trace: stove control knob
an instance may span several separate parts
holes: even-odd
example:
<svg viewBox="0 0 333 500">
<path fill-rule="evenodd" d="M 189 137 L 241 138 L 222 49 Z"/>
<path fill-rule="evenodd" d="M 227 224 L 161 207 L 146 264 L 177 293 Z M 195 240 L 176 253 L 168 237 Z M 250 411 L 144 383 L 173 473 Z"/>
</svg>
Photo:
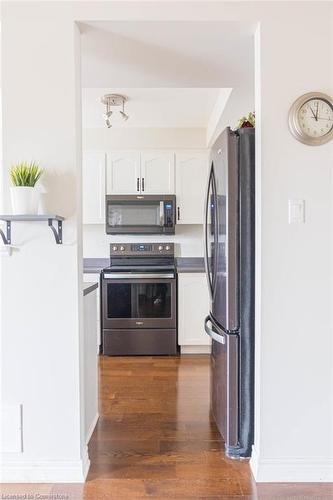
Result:
<svg viewBox="0 0 333 500">
<path fill-rule="evenodd" d="M 159 245 L 158 250 L 161 251 L 163 250 L 163 246 L 161 245 Z"/>
<path fill-rule="evenodd" d="M 112 249 L 113 251 L 117 251 L 118 249 L 118 247 L 117 246 L 113 246 Z"/>
<path fill-rule="evenodd" d="M 165 250 L 168 251 L 170 250 L 170 246 L 168 245 L 166 245 Z"/>
<path fill-rule="evenodd" d="M 125 249 L 125 247 L 124 246 L 120 246 L 120 251 L 124 251 Z"/>
</svg>

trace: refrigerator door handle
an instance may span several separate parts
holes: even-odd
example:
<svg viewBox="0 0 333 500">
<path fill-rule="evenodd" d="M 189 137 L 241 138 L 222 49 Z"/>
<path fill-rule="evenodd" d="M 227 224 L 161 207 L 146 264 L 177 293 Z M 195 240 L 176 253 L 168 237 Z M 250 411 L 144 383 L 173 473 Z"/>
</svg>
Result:
<svg viewBox="0 0 333 500">
<path fill-rule="evenodd" d="M 204 227 L 204 256 L 205 268 L 208 284 L 208 288 L 211 301 L 212 299 L 212 289 L 210 277 L 209 273 L 208 254 L 207 228 L 208 220 L 208 206 L 209 200 L 210 186 L 212 181 L 211 178 L 211 171 L 210 173 L 208 183 L 206 196 L 205 201 Z"/>
<path fill-rule="evenodd" d="M 221 344 L 225 344 L 225 338 L 221 335 L 220 335 L 213 331 L 212 326 L 208 326 L 210 325 L 208 324 L 212 325 L 212 323 L 209 315 L 205 318 L 204 327 L 207 334 L 207 335 L 217 342 Z"/>
<path fill-rule="evenodd" d="M 213 264 L 209 264 L 208 249 L 208 221 L 209 209 L 211 208 L 210 193 L 210 189 L 212 186 L 212 193 L 215 198 L 216 194 L 216 190 L 213 163 L 210 170 L 206 195 L 205 204 L 204 234 L 204 258 L 206 275 L 208 283 L 208 288 L 211 301 L 213 301 L 214 291 L 215 277 L 212 272 L 212 278 L 210 275 L 210 270 L 209 266 Z M 214 204 L 214 221 L 215 225 L 214 230 L 214 238 L 215 240 L 214 245 L 216 245 L 217 239 L 216 231 L 217 217 L 217 212 L 216 201 Z M 215 261 L 214 266 L 215 268 Z"/>
</svg>

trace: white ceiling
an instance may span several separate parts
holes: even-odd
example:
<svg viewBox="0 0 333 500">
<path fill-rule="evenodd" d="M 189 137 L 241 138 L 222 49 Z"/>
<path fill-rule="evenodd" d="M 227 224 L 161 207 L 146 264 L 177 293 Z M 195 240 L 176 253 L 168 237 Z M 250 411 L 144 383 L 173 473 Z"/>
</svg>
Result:
<svg viewBox="0 0 333 500">
<path fill-rule="evenodd" d="M 137 127 L 207 127 L 215 105 L 220 106 L 221 102 L 226 102 L 231 89 L 253 80 L 253 40 L 254 26 L 236 22 L 120 22 L 90 22 L 81 24 L 82 76 L 83 98 L 83 128 L 105 127 L 102 115 L 104 108 L 100 101 L 102 95 L 108 93 L 122 93 L 130 97 L 125 109 L 131 117 L 126 123 L 114 121 L 114 126 Z"/>
<path fill-rule="evenodd" d="M 201 88 L 158 88 L 150 89 L 144 88 L 140 89 L 136 88 L 84 88 L 82 96 L 83 108 L 82 119 L 84 128 L 91 128 L 106 127 L 102 115 L 106 107 L 100 102 L 101 96 L 107 93 L 120 93 L 128 97 L 128 101 L 125 105 L 125 111 L 130 117 L 128 121 L 113 119 L 113 127 L 169 127 L 184 128 L 201 127 L 206 128 L 218 98 L 224 97 L 226 101 L 231 89 Z"/>
<path fill-rule="evenodd" d="M 174 87 L 178 88 L 187 87 L 234 87 L 243 80 L 249 77 L 253 69 L 253 40 L 254 26 L 237 22 L 155 22 L 139 21 L 137 22 L 92 22 L 81 24 L 82 76 L 82 86 L 103 88 L 136 87 L 141 88 Z"/>
</svg>

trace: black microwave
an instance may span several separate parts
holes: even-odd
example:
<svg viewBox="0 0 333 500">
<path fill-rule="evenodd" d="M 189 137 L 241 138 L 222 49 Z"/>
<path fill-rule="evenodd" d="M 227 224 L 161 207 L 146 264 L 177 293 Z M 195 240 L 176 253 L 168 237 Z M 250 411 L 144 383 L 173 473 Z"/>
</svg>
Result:
<svg viewBox="0 0 333 500">
<path fill-rule="evenodd" d="M 106 234 L 175 234 L 175 224 L 176 218 L 175 213 L 176 197 L 173 195 L 106 195 Z"/>
</svg>

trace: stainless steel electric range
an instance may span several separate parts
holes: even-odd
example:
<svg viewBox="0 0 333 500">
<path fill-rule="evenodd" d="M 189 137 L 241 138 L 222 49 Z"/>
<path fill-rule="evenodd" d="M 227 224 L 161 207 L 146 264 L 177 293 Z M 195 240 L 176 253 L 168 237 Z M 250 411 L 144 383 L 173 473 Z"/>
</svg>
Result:
<svg viewBox="0 0 333 500">
<path fill-rule="evenodd" d="M 177 353 L 177 294 L 174 249 L 173 243 L 139 243 L 131 244 L 126 243 L 110 245 L 110 267 L 104 269 L 102 275 L 102 318 L 103 340 L 103 355 L 173 355 Z"/>
</svg>

